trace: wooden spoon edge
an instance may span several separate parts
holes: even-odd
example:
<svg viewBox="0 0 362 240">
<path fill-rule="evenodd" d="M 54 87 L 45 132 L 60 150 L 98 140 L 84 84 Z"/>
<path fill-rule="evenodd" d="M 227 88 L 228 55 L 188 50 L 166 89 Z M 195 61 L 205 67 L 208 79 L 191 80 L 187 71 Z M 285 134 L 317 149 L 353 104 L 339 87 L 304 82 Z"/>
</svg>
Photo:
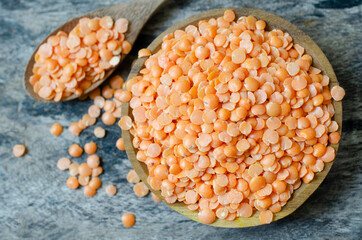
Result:
<svg viewBox="0 0 362 240">
<path fill-rule="evenodd" d="M 262 10 L 247 8 L 233 8 L 237 17 L 252 15 L 259 19 L 263 19 L 269 28 L 278 28 L 289 33 L 293 38 L 293 42 L 299 44 L 305 48 L 306 53 L 312 56 L 313 60 L 313 66 L 322 70 L 322 72 L 330 77 L 330 88 L 338 84 L 338 81 L 331 65 L 327 58 L 322 51 L 314 41 L 296 26 L 288 21 L 276 15 Z M 184 203 L 177 202 L 173 204 L 168 204 L 160 194 L 160 191 L 156 191 L 151 188 L 147 182 L 148 171 L 147 166 L 136 159 L 136 150 L 132 144 L 133 137 L 129 131 L 122 130 L 127 155 L 133 167 L 144 183 L 149 187 L 151 191 L 159 197 L 169 206 L 178 212 L 195 221 L 200 222 L 198 218 L 197 212 L 190 211 Z M 314 180 L 309 184 L 303 183 L 300 188 L 293 193 L 291 198 L 279 213 L 274 214 L 273 222 L 281 219 L 292 213 L 306 201 L 318 187 L 325 178 L 333 165 L 334 161 L 329 163 L 325 163 L 325 167 L 323 171 L 316 174 Z M 159 46 L 164 36 L 178 29 L 183 29 L 188 25 L 197 23 L 199 20 L 222 16 L 224 12 L 228 8 L 207 11 L 189 18 L 172 26 L 156 38 L 147 48 L 153 53 L 159 50 Z M 260 211 L 256 211 L 251 218 L 238 218 L 233 221 L 218 219 L 210 225 L 216 227 L 235 228 L 250 227 L 260 225 L 259 217 Z M 333 119 L 338 123 L 339 127 L 338 133 L 341 133 L 342 125 L 342 103 L 333 101 L 336 113 Z M 128 79 L 135 77 L 144 65 L 146 58 L 142 58 L 137 60 L 132 68 Z M 133 118 L 129 108 L 129 103 L 123 103 L 122 108 L 122 116 L 130 116 Z M 337 152 L 339 144 L 331 145 Z"/>
</svg>

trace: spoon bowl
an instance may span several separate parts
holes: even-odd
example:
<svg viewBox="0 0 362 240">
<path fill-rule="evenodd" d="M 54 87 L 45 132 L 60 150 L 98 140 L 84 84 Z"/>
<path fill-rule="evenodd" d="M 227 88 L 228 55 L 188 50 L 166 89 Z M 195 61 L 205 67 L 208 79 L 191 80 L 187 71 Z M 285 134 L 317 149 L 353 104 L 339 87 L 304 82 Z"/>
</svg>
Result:
<svg viewBox="0 0 362 240">
<path fill-rule="evenodd" d="M 331 65 L 326 57 L 314 41 L 297 27 L 288 21 L 278 16 L 262 10 L 246 8 L 237 8 L 232 9 L 236 15 L 236 19 L 242 16 L 247 16 L 251 15 L 266 22 L 267 26 L 266 31 L 277 28 L 287 32 L 292 36 L 294 42 L 304 47 L 307 54 L 311 55 L 313 59 L 312 66 L 321 69 L 323 74 L 327 74 L 330 79 L 330 88 L 338 84 L 336 76 Z M 188 209 L 186 204 L 179 202 L 168 204 L 158 191 L 153 190 L 147 182 L 148 170 L 146 164 L 138 161 L 136 157 L 137 149 L 134 148 L 132 142 L 133 137 L 129 131 L 122 130 L 122 134 L 124 141 L 128 157 L 133 167 L 142 180 L 149 188 L 157 196 L 174 210 L 195 221 L 200 222 L 198 218 L 198 211 L 194 212 Z M 323 181 L 332 167 L 333 162 L 325 163 L 325 167 L 323 171 L 316 174 L 312 182 L 308 184 L 303 183 L 292 195 L 290 199 L 280 212 L 274 214 L 274 221 L 284 218 L 293 212 L 307 200 Z M 164 36 L 178 29 L 183 29 L 188 25 L 197 25 L 199 20 L 221 17 L 226 9 L 216 9 L 196 15 L 176 24 L 168 29 L 155 39 L 147 48 L 153 53 L 157 52 L 160 48 Z M 215 227 L 234 228 L 239 228 L 263 225 L 259 220 L 260 211 L 256 211 L 251 218 L 238 218 L 233 221 L 218 219 L 210 225 Z M 337 122 L 339 126 L 339 133 L 341 133 L 342 123 L 342 106 L 341 102 L 332 101 L 336 112 L 333 120 Z M 129 79 L 137 76 L 139 72 L 144 66 L 146 58 L 141 58 L 135 62 L 128 78 Z M 129 116 L 133 119 L 130 109 L 129 103 L 123 103 L 122 108 L 122 116 Z M 331 145 L 337 152 L 338 148 L 338 144 Z"/>
<path fill-rule="evenodd" d="M 29 80 L 32 75 L 32 70 L 35 63 L 35 55 L 41 44 L 45 43 L 49 37 L 56 34 L 57 32 L 62 31 L 69 33 L 78 23 L 81 18 L 87 17 L 89 18 L 109 16 L 116 20 L 119 18 L 126 18 L 129 22 L 129 27 L 125 39 L 132 45 L 133 45 L 139 34 L 142 28 L 149 18 L 164 4 L 169 0 L 136 0 L 128 3 L 118 5 L 95 10 L 81 15 L 74 18 L 59 27 L 46 37 L 40 45 L 36 49 L 28 62 L 24 76 L 24 86 L 29 96 L 36 100 L 46 102 L 54 102 L 56 101 L 43 99 L 34 92 L 33 87 L 29 82 Z M 104 77 L 94 83 L 87 89 L 86 89 L 82 95 L 78 95 L 74 94 L 61 100 L 62 101 L 67 101 L 75 99 L 87 94 L 95 89 L 103 83 L 115 70 L 127 55 L 122 53 L 120 61 L 117 65 L 106 71 Z"/>
</svg>

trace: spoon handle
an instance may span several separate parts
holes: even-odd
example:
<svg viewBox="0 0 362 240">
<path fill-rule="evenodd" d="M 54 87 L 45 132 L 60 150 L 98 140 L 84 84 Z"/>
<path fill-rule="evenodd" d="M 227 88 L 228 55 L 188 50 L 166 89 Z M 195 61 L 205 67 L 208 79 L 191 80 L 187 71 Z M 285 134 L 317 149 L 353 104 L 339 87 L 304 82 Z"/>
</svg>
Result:
<svg viewBox="0 0 362 240">
<path fill-rule="evenodd" d="M 110 7 L 110 11 L 112 11 L 112 14 L 109 14 L 115 19 L 121 18 L 126 18 L 130 22 L 129 29 L 129 33 L 127 36 L 127 40 L 130 42 L 134 42 L 138 35 L 140 31 L 149 18 L 161 7 L 170 0 L 134 0 L 134 1 L 127 3 L 127 8 L 131 11 L 124 11 L 124 4 L 119 5 Z"/>
</svg>

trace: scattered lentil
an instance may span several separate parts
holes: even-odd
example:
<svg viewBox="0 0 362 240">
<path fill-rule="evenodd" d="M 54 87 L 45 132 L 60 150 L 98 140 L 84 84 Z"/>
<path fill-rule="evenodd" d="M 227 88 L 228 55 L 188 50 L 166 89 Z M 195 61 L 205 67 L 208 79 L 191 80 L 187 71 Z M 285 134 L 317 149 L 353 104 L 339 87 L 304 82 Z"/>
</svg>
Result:
<svg viewBox="0 0 362 240">
<path fill-rule="evenodd" d="M 83 177 L 87 177 L 91 175 L 92 174 L 92 170 L 88 165 L 87 163 L 81 163 L 79 166 L 79 175 Z"/>
<path fill-rule="evenodd" d="M 108 185 L 106 188 L 106 193 L 110 196 L 112 196 L 116 194 L 117 193 L 117 189 L 116 186 L 112 185 Z"/>
<path fill-rule="evenodd" d="M 122 222 L 124 226 L 128 228 L 133 226 L 135 223 L 135 215 L 134 215 L 130 213 L 127 213 L 123 215 L 122 218 Z"/>
<path fill-rule="evenodd" d="M 71 160 L 68 158 L 60 158 L 57 163 L 57 166 L 60 170 L 65 171 L 63 170 L 68 170 L 71 164 Z"/>
<path fill-rule="evenodd" d="M 94 142 L 88 142 L 90 143 L 86 143 L 84 146 L 84 151 L 88 154 L 90 155 L 95 153 L 97 151 L 97 147 L 98 148 L 96 143 Z"/>
<path fill-rule="evenodd" d="M 92 178 L 89 183 L 89 187 L 90 187 L 96 190 L 100 187 L 102 183 L 101 180 L 97 177 L 92 177 Z"/>
<path fill-rule="evenodd" d="M 151 55 L 151 51 L 145 48 L 141 49 L 140 49 L 138 53 L 138 58 L 140 58 L 147 57 Z"/>
<path fill-rule="evenodd" d="M 88 156 L 87 161 L 88 166 L 93 169 L 94 168 L 98 167 L 100 163 L 100 159 L 98 155 L 93 154 L 93 155 Z"/>
<path fill-rule="evenodd" d="M 136 183 L 133 188 L 135 195 L 139 197 L 143 197 L 147 195 L 149 193 L 149 189 L 147 187 L 143 182 L 138 182 L 140 183 Z"/>
<path fill-rule="evenodd" d="M 116 146 L 119 150 L 124 151 L 125 149 L 124 142 L 123 138 L 119 138 L 116 143 Z"/>
<path fill-rule="evenodd" d="M 16 157 L 22 157 L 26 152 L 26 147 L 23 145 L 15 145 L 13 148 L 13 155 Z"/>
<path fill-rule="evenodd" d="M 77 178 L 73 176 L 72 176 L 68 178 L 67 181 L 67 186 L 71 189 L 77 189 L 79 187 L 79 183 Z"/>
<path fill-rule="evenodd" d="M 127 180 L 129 183 L 133 183 L 135 184 L 140 182 L 140 178 L 139 177 L 135 171 L 135 170 L 132 169 L 132 171 L 131 169 L 127 175 Z"/>
<path fill-rule="evenodd" d="M 89 197 L 93 197 L 96 193 L 96 189 L 95 189 L 92 187 L 88 185 L 87 185 L 83 188 L 84 194 L 85 196 Z"/>
<path fill-rule="evenodd" d="M 105 129 L 101 127 L 96 127 L 94 130 L 94 135 L 98 138 L 104 138 L 106 133 Z"/>
<path fill-rule="evenodd" d="M 75 163 L 71 163 L 73 164 L 70 164 L 69 169 L 69 174 L 72 176 L 77 176 L 79 173 L 79 164 Z"/>
<path fill-rule="evenodd" d="M 72 144 L 69 148 L 68 152 L 70 156 L 75 157 L 80 157 L 83 153 L 83 149 L 77 144 Z"/>
<path fill-rule="evenodd" d="M 63 127 L 58 123 L 54 123 L 51 127 L 50 131 L 51 133 L 52 134 L 56 136 L 58 136 L 62 133 L 63 129 Z"/>
</svg>

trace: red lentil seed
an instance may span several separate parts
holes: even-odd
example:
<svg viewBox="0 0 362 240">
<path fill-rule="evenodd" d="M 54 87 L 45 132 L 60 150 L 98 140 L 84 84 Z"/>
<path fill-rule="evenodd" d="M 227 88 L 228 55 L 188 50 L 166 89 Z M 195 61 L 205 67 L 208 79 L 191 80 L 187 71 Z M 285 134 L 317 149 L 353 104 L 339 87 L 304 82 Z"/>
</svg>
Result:
<svg viewBox="0 0 362 240">
<path fill-rule="evenodd" d="M 68 158 L 60 158 L 57 163 L 57 166 L 60 170 L 65 171 L 63 170 L 68 170 L 71 164 L 71 160 Z"/>
<path fill-rule="evenodd" d="M 150 56 L 151 54 L 150 50 L 149 50 L 145 48 L 144 49 L 140 49 L 138 53 L 138 58 L 141 58 Z"/>
<path fill-rule="evenodd" d="M 93 154 L 97 151 L 97 147 L 98 148 L 96 143 L 92 142 L 88 142 L 90 143 L 86 143 L 84 146 L 84 151 L 88 154 Z"/>
<path fill-rule="evenodd" d="M 15 145 L 13 148 L 13 155 L 16 157 L 22 157 L 26 152 L 26 147 L 23 145 L 22 145 L 18 144 L 20 145 Z"/>
<path fill-rule="evenodd" d="M 53 134 L 55 136 L 59 136 L 62 132 L 63 131 L 63 127 L 58 123 L 54 123 L 51 128 L 50 130 L 51 134 Z"/>
<path fill-rule="evenodd" d="M 340 101 L 344 98 L 345 94 L 345 90 L 339 86 L 334 86 L 331 90 L 331 94 L 334 100 L 339 101 Z"/>
<path fill-rule="evenodd" d="M 93 154 L 93 155 L 88 156 L 87 161 L 87 165 L 91 168 L 93 169 L 94 168 L 98 167 L 100 163 L 100 159 L 98 155 Z"/>
<path fill-rule="evenodd" d="M 84 194 L 86 197 L 93 197 L 96 193 L 96 189 L 95 189 L 92 187 L 88 185 L 83 188 Z"/>
<path fill-rule="evenodd" d="M 117 189 L 116 186 L 112 185 L 108 185 L 106 188 L 106 193 L 110 196 L 112 196 L 116 194 L 117 193 Z"/>
<path fill-rule="evenodd" d="M 134 120 L 127 116 L 120 119 L 119 126 L 124 130 L 130 130 L 135 137 L 134 146 L 138 148 L 137 158 L 148 165 L 149 172 L 148 183 L 156 190 L 160 190 L 167 203 L 185 202 L 191 210 L 199 210 L 199 218 L 201 222 L 209 224 L 220 218 L 232 221 L 237 217 L 251 217 L 255 209 L 261 211 L 259 218 L 262 223 L 270 223 L 273 219 L 273 213 L 279 212 L 289 199 L 294 190 L 298 189 L 302 179 L 306 184 L 312 181 L 315 173 L 323 170 L 325 162 L 333 161 L 336 151 L 326 144 L 339 142 L 338 124 L 331 120 L 334 110 L 330 100 L 341 100 L 345 93 L 336 86 L 329 91 L 329 78 L 318 69 L 311 67 L 312 58 L 304 52 L 303 46 L 292 43 L 292 38 L 280 30 L 265 31 L 266 23 L 252 16 L 240 18 L 234 23 L 235 14 L 227 9 L 223 17 L 200 22 L 198 27 L 190 26 L 183 31 L 179 30 L 165 37 L 162 49 L 148 58 L 138 77 L 129 80 L 126 86 L 127 94 L 118 90 L 115 97 L 119 100 L 130 103 Z M 140 196 L 149 191 L 143 183 L 136 183 L 134 190 Z M 219 28 L 232 32 L 226 34 L 219 32 Z M 189 64 L 185 72 L 185 58 Z M 263 40 L 254 40 L 262 34 Z M 206 199 L 215 199 L 211 203 Z M 167 61 L 164 56 L 171 57 Z M 141 96 L 147 93 L 147 98 Z"/>
<path fill-rule="evenodd" d="M 79 127 L 78 122 L 73 122 L 69 127 L 68 129 L 73 135 L 78 136 L 79 136 L 82 131 L 83 130 Z"/>
<path fill-rule="evenodd" d="M 99 166 L 97 167 L 92 169 L 92 177 L 96 177 L 102 174 L 103 172 L 103 168 Z"/>
<path fill-rule="evenodd" d="M 116 146 L 119 150 L 124 151 L 125 149 L 123 138 L 119 138 L 116 143 Z"/>
<path fill-rule="evenodd" d="M 92 174 L 92 170 L 91 169 L 88 165 L 87 163 L 83 163 L 79 165 L 79 175 L 83 177 L 87 177 L 91 175 Z"/>
<path fill-rule="evenodd" d="M 74 144 L 70 146 L 68 152 L 70 156 L 75 157 L 79 157 L 83 154 L 83 150 L 78 144 Z"/>
<path fill-rule="evenodd" d="M 106 133 L 105 129 L 101 127 L 98 127 L 94 129 L 94 135 L 98 138 L 104 138 L 106 134 Z"/>
<path fill-rule="evenodd" d="M 130 213 L 127 213 L 123 215 L 122 218 L 122 222 L 124 226 L 128 228 L 133 226 L 135 223 L 135 217 L 134 215 Z"/>
<path fill-rule="evenodd" d="M 81 186 L 85 186 L 89 183 L 90 177 L 88 176 L 78 176 L 78 181 Z"/>
<path fill-rule="evenodd" d="M 130 170 L 128 174 L 127 175 L 127 180 L 129 183 L 133 183 L 135 184 L 140 182 L 140 178 L 139 177 L 135 171 L 136 170 Z"/>
<path fill-rule="evenodd" d="M 35 63 L 33 69 L 34 74 L 30 77 L 29 81 L 38 95 L 47 100 L 59 101 L 73 94 L 80 95 L 95 82 L 104 78 L 105 72 L 119 63 L 120 59 L 120 54 L 126 54 L 130 51 L 131 47 L 130 43 L 124 40 L 124 34 L 128 29 L 128 21 L 123 18 L 118 19 L 115 23 L 111 17 L 107 16 L 100 19 L 96 18 L 91 19 L 85 18 L 80 19 L 78 24 L 68 34 L 63 32 L 59 32 L 55 35 L 48 38 L 48 41 L 40 46 L 35 56 Z M 112 90 L 107 89 L 102 92 L 108 98 L 113 95 Z M 92 99 L 98 94 L 96 92 L 91 94 Z M 113 39 L 110 38 L 112 34 Z"/>
<path fill-rule="evenodd" d="M 71 189 L 77 189 L 79 187 L 79 183 L 76 177 L 72 176 L 73 177 L 69 177 L 67 180 L 67 186 Z"/>
<path fill-rule="evenodd" d="M 90 185 L 88 186 L 96 190 L 100 187 L 102 183 L 100 179 L 97 177 L 92 177 L 93 178 L 90 180 L 88 185 Z"/>
<path fill-rule="evenodd" d="M 133 188 L 135 195 L 139 197 L 143 197 L 147 195 L 149 193 L 149 189 L 147 187 L 143 182 L 138 182 L 140 183 L 135 184 Z"/>
<path fill-rule="evenodd" d="M 111 112 L 105 112 L 104 114 L 103 112 L 101 119 L 102 117 L 102 122 L 106 125 L 113 125 L 116 121 L 117 120 L 116 117 L 115 118 Z"/>
<path fill-rule="evenodd" d="M 69 174 L 72 176 L 77 176 L 79 173 L 79 164 L 75 163 L 71 163 L 69 167 Z"/>
</svg>

